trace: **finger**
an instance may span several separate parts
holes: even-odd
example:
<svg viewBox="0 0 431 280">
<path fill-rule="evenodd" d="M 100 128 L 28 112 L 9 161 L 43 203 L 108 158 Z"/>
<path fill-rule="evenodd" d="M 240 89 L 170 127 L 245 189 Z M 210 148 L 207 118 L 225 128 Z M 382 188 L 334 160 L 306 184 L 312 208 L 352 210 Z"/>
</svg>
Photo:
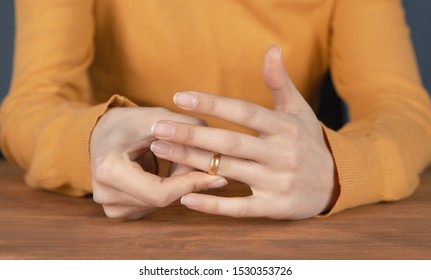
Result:
<svg viewBox="0 0 431 280">
<path fill-rule="evenodd" d="M 174 95 L 174 103 L 181 108 L 186 110 L 193 111 L 198 113 L 216 117 L 262 133 L 270 133 L 277 129 L 277 117 L 274 111 L 252 103 L 237 99 L 228 98 L 206 93 L 196 92 L 188 91 L 190 92 L 180 92 Z"/>
<path fill-rule="evenodd" d="M 150 142 L 154 140 L 151 134 L 150 127 L 151 124 L 161 119 L 168 119 L 198 125 L 206 125 L 205 121 L 193 117 L 178 113 L 175 113 L 167 109 L 163 108 L 135 107 L 137 108 L 118 108 L 110 108 L 99 121 L 97 125 L 98 131 L 110 132 L 112 127 L 118 127 L 122 129 L 122 133 L 116 133 L 110 134 L 110 141 L 106 141 L 105 147 L 110 150 L 116 150 L 120 152 L 126 150 L 131 154 L 131 157 L 135 157 L 136 153 L 140 153 L 148 147 Z"/>
<path fill-rule="evenodd" d="M 312 111 L 310 107 L 303 97 L 299 92 L 285 70 L 282 60 L 280 47 L 276 46 L 273 46 L 267 50 L 264 57 L 263 68 L 262 72 L 264 80 L 272 94 L 275 110 L 286 112 L 300 110 Z"/>
<path fill-rule="evenodd" d="M 181 197 L 181 204 L 182 204 L 191 209 L 205 213 L 219 215 L 235 217 L 259 217 L 263 216 L 261 213 L 262 209 L 257 206 L 255 202 L 255 198 L 253 196 L 243 197 L 221 197 L 209 195 L 199 194 L 189 194 Z M 270 207 L 268 204 L 266 207 Z"/>
<path fill-rule="evenodd" d="M 262 139 L 252 136 L 240 133 L 222 129 L 198 126 L 191 125 L 184 123 L 169 121 L 159 121 L 153 125 L 152 130 L 153 135 L 159 139 L 164 139 L 169 141 L 218 153 L 235 157 L 259 161 L 267 157 L 267 147 Z"/>
<path fill-rule="evenodd" d="M 106 216 L 110 218 L 126 218 L 132 220 L 138 219 L 143 217 L 148 214 L 154 211 L 156 209 L 153 207 L 146 207 L 148 208 L 135 206 L 115 205 L 104 205 L 103 208 L 104 211 Z"/>
<path fill-rule="evenodd" d="M 182 164 L 183 165 L 187 165 L 203 171 L 208 172 L 214 153 L 208 151 L 190 147 L 179 144 L 162 141 L 156 141 L 151 144 L 151 149 L 158 157 Z M 256 180 L 256 174 L 262 174 L 258 171 L 260 165 L 253 161 L 235 158 L 223 154 L 220 159 L 218 168 L 217 175 L 229 178 L 249 184 Z"/>
<path fill-rule="evenodd" d="M 173 176 L 181 175 L 189 173 L 196 170 L 195 168 L 185 165 L 174 162 L 172 162 L 169 169 L 168 176 L 168 177 Z"/>
<path fill-rule="evenodd" d="M 97 203 L 103 205 L 111 205 L 118 204 L 116 205 L 138 206 L 142 206 L 143 202 L 133 197 L 128 194 L 117 189 L 109 185 L 105 184 L 97 183 L 93 181 L 93 200 Z"/>
<path fill-rule="evenodd" d="M 221 177 L 217 176 L 212 176 L 202 172 L 192 172 L 187 174 L 164 178 L 143 171 L 137 163 L 121 158 L 115 158 L 112 160 L 105 160 L 100 163 L 94 173 L 96 178 L 96 182 L 104 184 L 109 184 L 121 192 L 124 192 L 146 204 L 158 207 L 164 207 L 172 203 L 183 195 L 191 192 L 203 190 L 213 185 L 219 185 L 227 181 Z"/>
</svg>

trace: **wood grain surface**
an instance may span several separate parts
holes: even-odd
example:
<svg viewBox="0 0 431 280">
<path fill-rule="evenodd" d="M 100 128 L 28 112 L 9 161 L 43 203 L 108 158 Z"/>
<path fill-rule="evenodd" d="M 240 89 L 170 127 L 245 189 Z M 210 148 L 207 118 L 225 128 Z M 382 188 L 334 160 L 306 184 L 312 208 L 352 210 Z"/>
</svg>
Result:
<svg viewBox="0 0 431 280">
<path fill-rule="evenodd" d="M 365 206 L 345 211 L 326 219 L 312 219 L 292 222 L 263 219 L 239 219 L 208 215 L 189 210 L 177 203 L 157 211 L 145 219 L 133 221 L 106 218 L 100 206 L 94 203 L 91 197 L 81 198 L 74 198 L 39 190 L 32 189 L 25 185 L 22 171 L 4 162 L 0 162 L 0 259 L 431 259 L 431 168 L 424 172 L 421 177 L 421 184 L 415 194 L 404 201 Z M 222 195 L 246 195 L 249 189 L 238 184 L 230 184 L 218 193 Z"/>
</svg>

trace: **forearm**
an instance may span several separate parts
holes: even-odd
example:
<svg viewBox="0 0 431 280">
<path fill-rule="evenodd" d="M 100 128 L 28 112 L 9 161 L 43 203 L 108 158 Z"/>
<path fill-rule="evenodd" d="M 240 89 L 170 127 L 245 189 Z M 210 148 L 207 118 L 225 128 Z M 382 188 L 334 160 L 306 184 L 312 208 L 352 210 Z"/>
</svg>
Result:
<svg viewBox="0 0 431 280">
<path fill-rule="evenodd" d="M 26 179 L 31 186 L 52 189 L 70 189 L 67 193 L 79 195 L 91 190 L 88 154 L 88 144 L 91 131 L 97 120 L 109 106 L 123 106 L 121 99 L 117 98 L 98 106 L 91 106 L 92 92 L 87 73 L 93 59 L 93 43 L 94 25 L 92 1 L 66 1 L 45 0 L 41 1 L 16 1 L 16 35 L 13 78 L 10 91 L 1 108 L 1 141 L 2 149 L 6 157 L 28 171 Z M 125 100 L 124 107 L 129 105 Z"/>
<path fill-rule="evenodd" d="M 334 157 L 339 176 L 341 195 L 331 213 L 363 204 L 396 200 L 406 197 L 414 191 L 419 181 L 419 173 L 431 162 L 431 109 L 429 96 L 422 87 L 418 73 L 414 55 L 400 1 L 354 0 L 339 1 L 335 10 L 332 26 L 333 30 L 331 53 L 331 67 L 332 75 L 337 91 L 349 107 L 350 122 L 338 132 L 325 129 Z"/>
</svg>

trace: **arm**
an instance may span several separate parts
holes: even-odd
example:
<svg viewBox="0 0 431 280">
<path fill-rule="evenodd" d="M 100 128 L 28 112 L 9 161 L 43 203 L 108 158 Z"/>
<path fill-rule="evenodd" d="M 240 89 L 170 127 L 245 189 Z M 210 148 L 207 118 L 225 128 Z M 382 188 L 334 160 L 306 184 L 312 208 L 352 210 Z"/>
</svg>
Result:
<svg viewBox="0 0 431 280">
<path fill-rule="evenodd" d="M 279 59 L 274 59 L 275 51 L 270 49 L 264 61 L 264 79 L 273 94 L 275 111 L 270 112 L 266 109 L 253 104 L 200 93 L 192 93 L 195 102 L 187 101 L 194 106 L 179 106 L 184 109 L 221 118 L 258 131 L 258 139 L 232 132 L 186 126 L 171 121 L 173 133 L 168 136 L 155 132 L 155 136 L 166 142 L 155 142 L 151 148 L 156 155 L 206 171 L 213 152 L 221 153 L 220 174 L 249 184 L 253 193 L 251 197 L 231 199 L 197 194 L 186 195 L 182 201 L 188 207 L 203 212 L 233 216 L 263 216 L 280 219 L 301 219 L 324 213 L 328 215 L 359 205 L 401 199 L 412 193 L 418 184 L 419 174 L 431 160 L 431 119 L 430 100 L 420 83 L 408 34 L 399 1 L 383 1 L 341 0 L 336 3 L 333 17 L 330 60 L 332 72 L 338 91 L 348 104 L 351 111 L 351 122 L 338 132 L 324 128 L 324 136 L 311 109 L 300 101 L 299 94 L 288 77 L 282 78 L 282 69 Z M 335 173 L 333 162 L 329 150 L 335 162 Z"/>
<path fill-rule="evenodd" d="M 160 108 L 138 108 L 124 97 L 114 96 L 103 104 L 92 106 L 92 94 L 87 75 L 87 70 L 93 59 L 94 48 L 93 43 L 94 25 L 92 11 L 93 1 L 83 0 L 73 0 L 25 1 L 17 1 L 17 33 L 14 75 L 11 91 L 3 104 L 1 114 L 1 138 L 2 148 L 7 158 L 27 170 L 26 180 L 29 185 L 78 196 L 93 192 L 95 201 L 103 205 L 106 215 L 113 217 L 139 218 L 159 207 L 168 205 L 183 195 L 196 190 L 218 187 L 227 183 L 224 179 L 201 172 L 191 172 L 190 168 L 181 165 L 173 167 L 171 178 L 162 178 L 150 172 L 149 145 L 154 138 L 151 134 L 151 125 L 162 118 L 203 125 L 199 120 Z M 116 108 L 112 107 L 135 107 L 131 108 Z"/>
<path fill-rule="evenodd" d="M 10 91 L 1 108 L 1 143 L 3 152 L 8 159 L 27 170 L 26 181 L 29 185 L 64 192 L 73 195 L 82 195 L 91 191 L 91 186 L 88 151 L 90 133 L 98 118 L 111 106 L 132 106 L 131 102 L 117 96 L 104 104 L 91 107 L 91 91 L 86 71 L 92 60 L 94 51 L 92 42 L 94 31 L 92 9 L 93 1 L 82 0 L 78 1 L 16 1 L 16 36 L 13 80 Z"/>
<path fill-rule="evenodd" d="M 341 191 L 339 198 L 331 213 L 363 204 L 396 200 L 406 197 L 414 191 L 419 181 L 419 173 L 429 164 L 431 157 L 431 110 L 429 97 L 421 84 L 402 8 L 400 1 L 383 1 L 339 0 L 333 16 L 331 47 L 331 70 L 337 91 L 349 106 L 351 121 L 338 132 L 325 129 L 338 171 Z"/>
</svg>

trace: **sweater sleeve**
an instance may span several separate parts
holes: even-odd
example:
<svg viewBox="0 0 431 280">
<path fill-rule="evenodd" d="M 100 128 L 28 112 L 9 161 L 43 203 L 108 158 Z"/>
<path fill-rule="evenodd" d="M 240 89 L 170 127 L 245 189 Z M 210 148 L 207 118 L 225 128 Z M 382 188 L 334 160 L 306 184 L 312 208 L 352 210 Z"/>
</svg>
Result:
<svg viewBox="0 0 431 280">
<path fill-rule="evenodd" d="M 392 201 L 404 198 L 413 193 L 418 184 L 421 171 L 431 162 L 431 109 L 429 97 L 421 84 L 409 35 L 409 30 L 406 25 L 401 2 L 397 0 L 338 0 L 333 14 L 330 47 L 330 67 L 334 83 L 338 93 L 348 106 L 350 117 L 350 122 L 337 132 L 324 128 L 335 162 L 339 177 L 340 195 L 329 215 L 355 206 L 383 201 Z"/>
<path fill-rule="evenodd" d="M 93 9 L 93 1 L 87 0 L 16 0 L 16 35 L 13 78 L 10 91 L 1 108 L 1 148 L 7 159 L 26 170 L 25 178 L 28 185 L 78 196 L 91 192 L 91 176 L 89 162 L 89 141 L 91 132 L 96 122 L 110 106 L 134 106 L 131 102 L 120 96 L 114 96 L 107 102 L 97 105 L 92 105 L 92 93 L 87 74 L 88 67 L 92 61 L 94 52 L 93 39 L 94 28 Z"/>
</svg>

